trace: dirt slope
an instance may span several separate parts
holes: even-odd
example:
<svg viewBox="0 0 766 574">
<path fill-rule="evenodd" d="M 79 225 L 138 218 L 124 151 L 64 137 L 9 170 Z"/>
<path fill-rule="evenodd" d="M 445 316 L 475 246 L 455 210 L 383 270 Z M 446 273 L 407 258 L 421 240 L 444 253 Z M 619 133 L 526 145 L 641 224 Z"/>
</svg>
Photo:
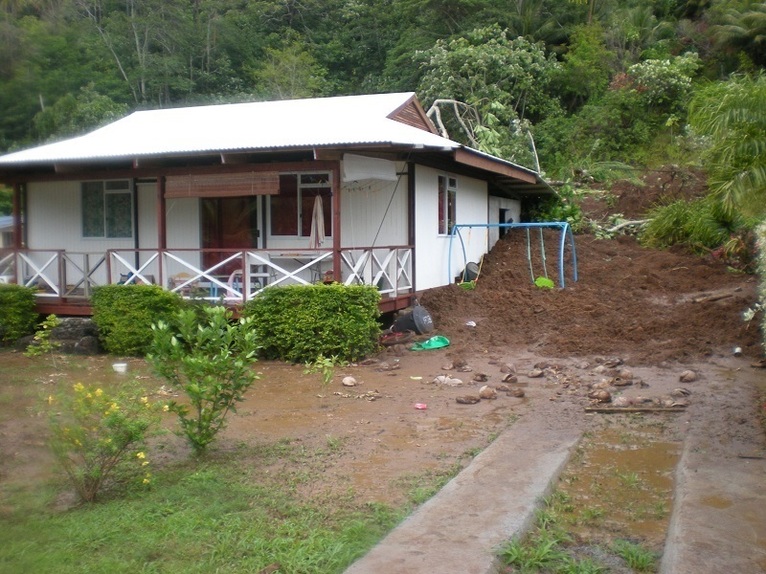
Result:
<svg viewBox="0 0 766 574">
<path fill-rule="evenodd" d="M 568 243 L 565 253 L 565 289 L 559 289 L 558 263 L 559 231 L 545 231 L 543 238 L 546 266 L 542 262 L 540 238 L 536 231 L 531 233 L 532 272 L 529 267 L 526 238 L 522 230 L 514 230 L 500 240 L 484 260 L 475 290 L 465 290 L 455 285 L 425 292 L 419 301 L 432 314 L 436 327 L 452 336 L 452 353 L 467 354 L 517 345 L 546 356 L 620 355 L 635 365 L 697 360 L 716 353 L 730 354 L 739 346 L 747 357 L 761 357 L 758 326 L 744 322 L 741 314 L 755 303 L 756 277 L 734 271 L 720 261 L 695 255 L 681 249 L 660 251 L 642 248 L 633 236 L 621 236 L 608 240 L 588 235 L 574 236 L 579 281 L 573 281 L 573 253 Z M 701 179 L 698 174 L 679 175 L 673 170 L 648 174 L 644 185 L 618 184 L 599 201 L 590 199 L 584 205 L 592 219 L 605 218 L 609 212 L 622 214 L 629 219 L 640 219 L 651 205 L 673 198 L 694 196 L 700 192 Z M 546 274 L 557 283 L 553 290 L 534 287 L 531 278 Z M 475 327 L 465 325 L 475 321 Z"/>
</svg>

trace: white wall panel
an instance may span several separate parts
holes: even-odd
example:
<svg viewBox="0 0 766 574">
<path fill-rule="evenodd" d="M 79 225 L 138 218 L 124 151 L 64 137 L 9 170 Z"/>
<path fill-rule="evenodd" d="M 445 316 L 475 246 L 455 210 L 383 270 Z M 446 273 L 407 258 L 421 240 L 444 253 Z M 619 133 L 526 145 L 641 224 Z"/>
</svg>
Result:
<svg viewBox="0 0 766 574">
<path fill-rule="evenodd" d="M 465 265 L 462 248 L 459 240 L 454 238 L 451 256 L 451 275 L 450 279 L 450 266 L 449 235 L 438 235 L 438 176 L 442 174 L 457 178 L 458 186 L 456 198 L 456 223 L 487 223 L 488 197 L 486 182 L 462 176 L 458 176 L 422 166 L 416 166 L 416 290 L 423 290 L 451 283 L 453 278 L 461 272 Z M 487 228 L 470 229 L 465 229 L 461 231 L 465 247 L 467 261 L 478 261 L 487 248 Z"/>
<path fill-rule="evenodd" d="M 407 176 L 402 176 L 394 182 L 375 180 L 344 183 L 341 192 L 341 241 L 343 247 L 368 247 L 374 245 L 378 246 L 397 245 L 407 245 L 408 231 Z M 405 168 L 400 166 L 400 171 Z"/>
</svg>

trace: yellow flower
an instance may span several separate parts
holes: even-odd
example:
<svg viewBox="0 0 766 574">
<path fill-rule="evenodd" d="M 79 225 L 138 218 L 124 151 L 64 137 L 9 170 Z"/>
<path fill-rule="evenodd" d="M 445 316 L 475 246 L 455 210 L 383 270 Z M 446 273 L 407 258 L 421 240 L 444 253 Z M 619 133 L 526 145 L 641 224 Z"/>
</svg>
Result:
<svg viewBox="0 0 766 574">
<path fill-rule="evenodd" d="M 149 463 L 149 461 L 146 461 L 146 460 L 142 462 L 142 466 L 147 466 Z"/>
<path fill-rule="evenodd" d="M 162 409 L 164 412 L 168 412 L 170 409 L 169 405 L 165 404 Z"/>
<path fill-rule="evenodd" d="M 73 384 L 73 389 L 77 392 L 81 392 L 84 390 L 84 386 L 80 383 L 79 382 L 74 385 Z"/>
<path fill-rule="evenodd" d="M 150 479 L 148 478 L 144 478 L 142 482 L 145 486 L 146 485 L 150 483 Z"/>
<path fill-rule="evenodd" d="M 97 388 L 94 392 L 95 396 L 98 397 L 102 396 L 103 392 L 101 388 Z"/>
<path fill-rule="evenodd" d="M 144 397 L 141 397 L 140 402 L 144 404 L 146 404 L 148 403 L 148 399 L 145 395 Z"/>
<path fill-rule="evenodd" d="M 92 394 L 91 393 L 87 393 L 86 396 L 86 398 L 90 399 L 92 398 Z"/>
<path fill-rule="evenodd" d="M 145 453 L 143 452 L 138 452 L 137 454 L 136 452 L 136 457 L 140 459 L 144 459 L 145 457 Z"/>
<path fill-rule="evenodd" d="M 54 400 L 55 400 L 53 396 L 51 395 L 50 394 L 47 400 L 49 405 L 53 404 Z"/>
</svg>

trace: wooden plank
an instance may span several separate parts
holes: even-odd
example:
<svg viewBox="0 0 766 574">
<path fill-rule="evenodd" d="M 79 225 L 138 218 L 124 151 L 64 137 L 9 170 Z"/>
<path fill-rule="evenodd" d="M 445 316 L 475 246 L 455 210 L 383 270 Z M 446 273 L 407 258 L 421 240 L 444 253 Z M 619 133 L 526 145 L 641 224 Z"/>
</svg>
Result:
<svg viewBox="0 0 766 574">
<path fill-rule="evenodd" d="M 591 413 L 600 413 L 604 414 L 619 413 L 646 413 L 683 412 L 687 410 L 686 407 L 659 407 L 655 406 L 639 407 L 631 407 L 597 406 L 595 407 L 586 407 L 584 412 Z"/>
</svg>

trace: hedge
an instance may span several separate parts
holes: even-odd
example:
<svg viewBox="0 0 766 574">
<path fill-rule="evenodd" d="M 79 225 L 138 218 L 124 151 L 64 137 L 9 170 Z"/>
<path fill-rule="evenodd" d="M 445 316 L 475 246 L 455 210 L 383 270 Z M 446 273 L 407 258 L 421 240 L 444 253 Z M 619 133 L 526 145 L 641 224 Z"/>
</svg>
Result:
<svg viewBox="0 0 766 574">
<path fill-rule="evenodd" d="M 13 284 L 0 284 L 0 340 L 5 344 L 12 343 L 24 336 L 34 333 L 38 317 L 36 310 L 35 289 Z"/>
<path fill-rule="evenodd" d="M 161 319 L 168 320 L 182 308 L 183 300 L 180 296 L 153 285 L 103 285 L 95 288 L 92 298 L 93 310 L 93 319 L 99 330 L 99 338 L 105 350 L 111 354 L 127 356 L 132 355 L 144 355 L 149 349 L 152 339 L 151 325 Z"/>
<path fill-rule="evenodd" d="M 316 284 L 309 286 L 288 286 L 264 290 L 260 295 L 245 305 L 243 315 L 254 318 L 254 324 L 261 355 L 270 359 L 280 359 L 294 363 L 315 361 L 321 356 L 346 361 L 357 360 L 377 350 L 380 327 L 378 322 L 380 294 L 374 286 L 353 286 Z"/>
</svg>

